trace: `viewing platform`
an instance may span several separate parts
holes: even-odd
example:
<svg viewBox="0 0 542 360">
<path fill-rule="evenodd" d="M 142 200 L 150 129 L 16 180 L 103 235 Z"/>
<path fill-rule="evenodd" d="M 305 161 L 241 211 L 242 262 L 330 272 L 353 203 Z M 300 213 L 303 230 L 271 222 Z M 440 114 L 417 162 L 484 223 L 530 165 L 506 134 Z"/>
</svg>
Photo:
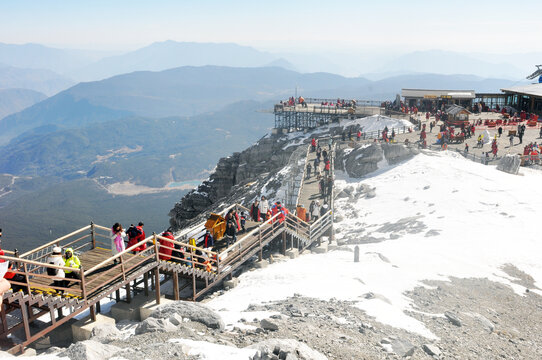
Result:
<svg viewBox="0 0 542 360">
<path fill-rule="evenodd" d="M 303 101 L 299 103 L 300 97 L 292 101 L 282 102 L 274 106 L 275 124 L 275 129 L 285 129 L 288 131 L 294 131 L 314 128 L 344 119 L 352 119 L 361 118 L 373 115 L 382 115 L 386 114 L 386 110 L 382 105 L 382 101 L 364 100 L 350 100 L 315 98 L 301 98 Z"/>
</svg>

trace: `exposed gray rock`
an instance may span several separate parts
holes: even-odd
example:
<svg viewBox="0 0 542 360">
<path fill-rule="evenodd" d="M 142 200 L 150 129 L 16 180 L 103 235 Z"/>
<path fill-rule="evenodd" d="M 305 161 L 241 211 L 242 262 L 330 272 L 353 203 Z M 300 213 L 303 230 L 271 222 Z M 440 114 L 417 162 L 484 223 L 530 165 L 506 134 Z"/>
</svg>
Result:
<svg viewBox="0 0 542 360">
<path fill-rule="evenodd" d="M 391 346 L 393 350 L 394 353 L 401 357 L 413 356 L 416 346 L 411 343 L 407 340 L 403 340 L 398 339 L 391 341 Z"/>
<path fill-rule="evenodd" d="M 274 321 L 270 319 L 263 319 L 260 321 L 260 325 L 262 329 L 273 331 L 277 331 L 279 328 L 278 324 Z"/>
<path fill-rule="evenodd" d="M 384 152 L 384 155 L 387 161 L 390 165 L 396 164 L 409 159 L 415 155 L 419 153 L 419 150 L 414 147 L 410 148 L 400 144 L 381 144 L 382 148 Z"/>
<path fill-rule="evenodd" d="M 425 237 L 429 237 L 436 236 L 440 235 L 440 234 L 439 230 L 432 229 L 428 231 L 427 231 L 425 235 L 423 236 Z"/>
<path fill-rule="evenodd" d="M 495 326 L 492 322 L 482 315 L 478 314 L 475 315 L 475 320 L 482 325 L 485 330 L 489 333 L 491 333 L 494 331 L 495 327 Z"/>
<path fill-rule="evenodd" d="M 462 326 L 462 323 L 458 316 L 448 311 L 444 313 L 445 317 L 454 325 L 460 327 Z"/>
<path fill-rule="evenodd" d="M 378 163 L 385 158 L 380 144 L 373 144 L 366 147 L 360 147 L 353 150 L 345 156 L 344 152 L 338 152 L 335 164 L 338 164 L 344 162 L 344 169 L 350 177 L 360 178 L 378 169 Z"/>
<path fill-rule="evenodd" d="M 439 357 L 441 355 L 441 351 L 440 350 L 436 345 L 430 344 L 425 344 L 421 347 L 424 351 L 426 353 L 431 356 L 435 356 Z"/>
<path fill-rule="evenodd" d="M 143 321 L 136 327 L 135 332 L 136 335 L 141 334 L 152 332 L 168 332 L 177 330 L 177 326 L 176 326 L 167 319 L 158 319 L 153 317 L 149 317 Z"/>
<path fill-rule="evenodd" d="M 187 318 L 192 321 L 199 322 L 210 328 L 222 330 L 224 329 L 224 324 L 222 318 L 213 310 L 207 306 L 200 303 L 180 301 L 161 306 L 152 312 L 150 316 L 157 319 L 167 319 L 176 314 L 181 316 L 183 318 Z"/>
<path fill-rule="evenodd" d="M 259 343 L 248 346 L 247 349 L 258 349 L 260 352 L 259 359 L 277 359 L 322 360 L 327 360 L 326 356 L 317 351 L 312 349 L 305 344 L 293 339 L 270 339 Z M 256 357 L 252 357 L 253 360 L 257 359 Z"/>
<path fill-rule="evenodd" d="M 92 340 L 85 340 L 87 341 L 78 342 L 72 345 L 65 351 L 59 354 L 62 357 L 67 357 L 73 360 L 98 360 L 109 359 L 122 350 L 121 348 L 111 345 L 103 344 L 99 342 Z"/>
<path fill-rule="evenodd" d="M 96 341 L 103 343 L 108 343 L 112 341 L 117 340 L 121 338 L 121 333 L 119 329 L 115 325 L 109 324 L 101 324 L 101 325 L 94 327 L 92 330 L 90 339 Z"/>
<path fill-rule="evenodd" d="M 521 162 L 521 159 L 519 155 L 515 155 L 507 154 L 506 155 L 502 157 L 497 166 L 497 169 L 501 171 L 516 175 L 518 174 Z"/>
<path fill-rule="evenodd" d="M 170 212 L 170 224 L 175 231 L 192 223 L 203 219 L 211 211 L 216 212 L 218 206 L 213 206 L 216 202 L 221 201 L 230 195 L 236 185 L 240 185 L 249 181 L 259 180 L 263 183 L 267 183 L 266 187 L 268 190 L 279 187 L 281 182 L 274 184 L 268 181 L 278 170 L 287 164 L 291 153 L 298 147 L 294 146 L 284 147 L 288 139 L 284 137 L 268 137 L 260 140 L 254 145 L 241 152 L 233 153 L 232 155 L 219 160 L 214 172 L 210 175 L 209 180 L 204 181 L 200 186 L 183 197 Z M 249 198 L 259 195 L 259 193 L 250 193 L 250 189 L 242 187 L 241 192 Z M 227 201 L 224 203 L 232 203 Z"/>
</svg>

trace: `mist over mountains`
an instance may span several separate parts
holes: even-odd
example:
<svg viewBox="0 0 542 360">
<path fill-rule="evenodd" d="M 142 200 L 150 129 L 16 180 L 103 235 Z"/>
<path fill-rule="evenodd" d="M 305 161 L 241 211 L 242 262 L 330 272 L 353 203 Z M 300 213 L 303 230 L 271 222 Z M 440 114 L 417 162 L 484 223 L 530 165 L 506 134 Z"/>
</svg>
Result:
<svg viewBox="0 0 542 360">
<path fill-rule="evenodd" d="M 44 94 L 33 90 L 17 88 L 13 88 L 11 89 L 0 89 L 0 119 L 6 116 L 20 111 L 26 108 L 47 98 L 48 97 Z"/>
<path fill-rule="evenodd" d="M 307 72 L 307 69 L 331 69 L 340 72 L 341 64 L 354 70 L 357 57 L 328 59 L 316 56 L 312 58 L 271 53 L 233 44 L 181 43 L 166 41 L 121 54 L 56 49 L 33 45 L 0 45 L 0 90 L 0 125 L 0 216 L 4 222 L 3 227 L 23 242 L 35 241 L 35 236 L 24 231 L 29 223 L 39 226 L 40 236 L 60 235 L 88 222 L 95 213 L 107 220 L 117 212 L 124 223 L 145 220 L 154 230 L 167 227 L 167 212 L 186 190 L 169 190 L 168 186 L 193 182 L 206 178 L 219 158 L 243 149 L 267 133 L 273 125 L 272 104 L 296 94 L 311 97 L 381 100 L 391 100 L 403 88 L 431 88 L 472 89 L 483 92 L 496 92 L 514 82 L 504 78 L 488 78 L 467 75 L 414 73 L 417 54 L 394 62 L 378 62 L 384 71 L 398 74 L 371 80 L 361 76 L 347 77 L 329 71 Z M 111 190 L 113 186 L 139 186 L 132 195 L 121 195 Z M 44 209 L 49 209 L 43 219 L 36 219 Z M 112 212 L 102 210 L 105 203 Z M 446 66 L 460 66 L 451 61 Z M 142 201 L 149 206 L 136 206 Z"/>
<path fill-rule="evenodd" d="M 0 44 L 0 64 L 23 69 L 44 69 L 49 70 L 75 81 L 89 81 L 100 80 L 113 76 L 138 71 L 158 71 L 185 66 L 201 66 L 210 65 L 236 67 L 261 67 L 276 66 L 305 73 L 326 72 L 350 76 L 361 76 L 376 80 L 397 75 L 420 73 L 453 74 L 468 74 L 482 77 L 503 78 L 517 81 L 523 79 L 542 58 L 542 51 L 524 52 L 520 49 L 491 53 L 463 53 L 437 49 L 411 52 L 395 51 L 378 52 L 371 49 L 357 50 L 347 54 L 324 49 L 319 52 L 280 52 L 274 53 L 232 43 L 210 43 L 180 42 L 170 40 L 153 43 L 131 51 L 117 52 L 64 49 L 59 49 L 36 44 Z"/>
</svg>

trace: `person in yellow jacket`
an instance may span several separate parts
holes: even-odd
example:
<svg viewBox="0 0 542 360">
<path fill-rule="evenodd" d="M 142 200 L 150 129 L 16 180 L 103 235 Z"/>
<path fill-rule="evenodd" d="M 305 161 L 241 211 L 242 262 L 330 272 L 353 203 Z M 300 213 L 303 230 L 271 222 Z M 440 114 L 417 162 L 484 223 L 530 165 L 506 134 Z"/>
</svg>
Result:
<svg viewBox="0 0 542 360">
<path fill-rule="evenodd" d="M 65 267 L 74 268 L 74 269 L 78 269 L 82 266 L 81 265 L 79 258 L 75 255 L 73 249 L 71 248 L 66 248 L 65 251 L 64 259 Z M 75 271 L 73 271 L 65 270 L 65 277 L 67 278 L 71 278 L 80 279 L 80 273 Z"/>
</svg>

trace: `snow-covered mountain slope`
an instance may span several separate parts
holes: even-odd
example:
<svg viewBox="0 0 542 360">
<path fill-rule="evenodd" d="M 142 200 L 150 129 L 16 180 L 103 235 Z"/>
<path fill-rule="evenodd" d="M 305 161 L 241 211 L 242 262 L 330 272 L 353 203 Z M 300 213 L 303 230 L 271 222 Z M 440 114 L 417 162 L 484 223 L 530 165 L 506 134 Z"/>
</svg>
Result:
<svg viewBox="0 0 542 360">
<path fill-rule="evenodd" d="M 382 323 L 406 329 L 429 338 L 436 338 L 422 323 L 406 314 L 404 310 L 414 310 L 404 292 L 423 285 L 423 280 L 446 280 L 450 277 L 469 278 L 486 278 L 509 285 L 519 294 L 525 294 L 525 288 L 514 283 L 512 278 L 500 268 L 509 262 L 533 277 L 538 287 L 542 287 L 542 244 L 539 240 L 538 213 L 542 191 L 537 185 L 542 179 L 542 173 L 523 169 L 523 176 L 510 175 L 470 161 L 451 153 L 433 153 L 427 152 L 396 166 L 383 168 L 365 179 L 349 179 L 337 173 L 336 188 L 337 193 L 346 188 L 352 195 L 335 201 L 337 240 L 349 243 L 360 243 L 360 262 L 355 264 L 352 252 L 340 251 L 306 255 L 287 262 L 271 264 L 268 268 L 243 274 L 237 287 L 212 300 L 209 305 L 220 312 L 227 323 L 233 324 L 242 317 L 252 316 L 243 311 L 250 305 L 281 299 L 297 294 L 324 299 L 358 300 L 357 306 Z M 375 198 L 365 198 L 361 184 L 375 188 Z"/>
</svg>

